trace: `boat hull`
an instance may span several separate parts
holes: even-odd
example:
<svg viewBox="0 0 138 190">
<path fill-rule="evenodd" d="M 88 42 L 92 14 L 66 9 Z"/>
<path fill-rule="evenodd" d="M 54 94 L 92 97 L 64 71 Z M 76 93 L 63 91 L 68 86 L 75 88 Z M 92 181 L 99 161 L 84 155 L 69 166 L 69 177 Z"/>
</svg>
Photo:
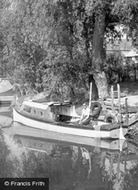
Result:
<svg viewBox="0 0 138 190">
<path fill-rule="evenodd" d="M 104 125 L 104 122 L 102 122 L 98 121 L 97 126 L 95 129 L 91 128 L 90 129 L 78 127 L 74 126 L 75 125 L 70 126 L 66 125 L 64 126 L 62 122 L 62 124 L 58 122 L 57 123 L 53 122 L 39 121 L 40 120 L 30 118 L 24 115 L 19 112 L 14 108 L 13 109 L 13 121 L 24 124 L 24 125 L 39 129 L 56 132 L 59 133 L 72 135 L 77 136 L 93 138 L 113 139 L 125 139 L 124 136 L 126 133 L 126 129 L 121 128 L 117 128 L 110 130 L 100 130 L 100 126 Z"/>
<path fill-rule="evenodd" d="M 41 139 L 47 142 L 47 141 L 58 142 L 72 145 L 87 147 L 87 146 L 91 147 L 95 147 L 95 148 L 99 147 L 103 149 L 104 150 L 109 150 L 116 151 L 121 150 L 126 148 L 126 141 L 125 139 L 121 139 L 113 140 L 115 139 L 107 140 L 102 139 L 98 138 L 95 138 L 83 137 L 66 134 L 59 133 L 43 130 L 29 127 L 22 124 L 16 123 L 18 122 L 13 122 L 12 127 L 12 133 L 13 137 L 19 137 L 27 139 L 31 141 L 31 139 L 36 139 L 41 140 Z M 30 144 L 36 145 L 36 143 L 32 143 Z"/>
</svg>

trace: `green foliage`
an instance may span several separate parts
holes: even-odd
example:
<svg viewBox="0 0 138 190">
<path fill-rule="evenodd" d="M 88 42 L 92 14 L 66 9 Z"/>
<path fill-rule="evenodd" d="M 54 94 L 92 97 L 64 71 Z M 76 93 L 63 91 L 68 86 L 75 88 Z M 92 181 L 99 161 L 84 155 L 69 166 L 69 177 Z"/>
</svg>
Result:
<svg viewBox="0 0 138 190">
<path fill-rule="evenodd" d="M 113 12 L 116 16 L 117 14 L 121 25 L 124 26 L 124 30 L 127 34 L 128 38 L 131 38 L 133 43 L 133 45 L 137 47 L 137 42 L 138 44 L 137 40 L 138 32 L 137 28 L 138 26 L 138 1 L 136 0 L 128 1 L 130 0 L 120 0 L 122 1 L 117 1 L 117 2 L 114 7 Z"/>
<path fill-rule="evenodd" d="M 135 43 L 136 46 L 137 42 L 137 13 L 138 15 L 137 5 L 138 1 L 118 0 L 96 0 L 98 1 L 90 0 L 89 1 L 83 0 L 54 0 L 56 1 L 44 0 L 39 1 L 35 0 L 24 0 L 20 1 L 14 0 L 13 1 L 7 0 L 5 1 L 1 0 L 2 10 L 0 14 L 1 18 L 0 24 L 2 29 L 0 36 L 2 55 L 0 58 L 1 75 L 7 75 L 14 81 L 23 84 L 28 84 L 31 88 L 36 90 L 39 92 L 46 90 L 50 93 L 55 93 L 65 98 L 67 94 L 71 95 L 74 94 L 75 90 L 82 87 L 87 90 L 89 86 L 88 79 L 90 71 L 95 72 L 95 69 L 93 59 L 93 53 L 99 55 L 96 51 L 102 52 L 103 52 L 108 42 L 121 37 L 121 33 L 115 27 L 121 24 Z M 98 30 L 97 25 L 100 29 L 100 22 L 97 20 L 103 20 L 104 24 L 103 33 L 104 41 L 98 42 L 101 47 L 94 51 L 96 47 L 93 43 L 94 39 L 94 31 Z M 102 62 L 96 64 L 105 64 L 105 57 L 101 56 Z M 105 65 L 112 70 L 111 63 L 109 66 Z M 102 18 L 104 14 L 105 19 Z M 115 73 L 117 71 L 111 71 Z"/>
<path fill-rule="evenodd" d="M 106 73 L 109 85 L 110 84 L 112 84 L 117 83 L 122 81 L 124 72 L 123 57 L 120 52 L 115 52 L 117 53 L 109 53 L 106 58 L 106 62 L 104 66 L 104 69 Z"/>
</svg>

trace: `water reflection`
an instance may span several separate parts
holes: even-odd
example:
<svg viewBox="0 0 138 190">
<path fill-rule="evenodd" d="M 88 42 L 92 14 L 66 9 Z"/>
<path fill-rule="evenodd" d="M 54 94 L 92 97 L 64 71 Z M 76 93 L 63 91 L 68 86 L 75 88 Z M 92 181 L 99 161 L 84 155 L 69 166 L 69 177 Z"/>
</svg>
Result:
<svg viewBox="0 0 138 190">
<path fill-rule="evenodd" d="M 56 189 L 57 190 L 68 189 L 79 190 L 83 189 L 92 190 L 113 190 L 111 189 L 122 190 L 137 189 L 138 169 L 138 147 L 135 145 L 126 141 L 120 141 L 116 140 L 112 141 L 104 141 L 100 139 L 81 139 L 77 137 L 69 136 L 35 129 L 14 123 L 11 128 L 4 128 L 3 130 L 5 138 L 0 142 L 5 144 L 0 149 L 9 151 L 4 156 L 11 164 L 9 168 L 5 170 L 5 169 L 8 164 L 8 162 L 4 169 L 8 174 L 4 173 L 3 177 L 7 175 L 22 177 L 49 177 L 50 181 L 50 189 L 52 190 Z"/>
</svg>

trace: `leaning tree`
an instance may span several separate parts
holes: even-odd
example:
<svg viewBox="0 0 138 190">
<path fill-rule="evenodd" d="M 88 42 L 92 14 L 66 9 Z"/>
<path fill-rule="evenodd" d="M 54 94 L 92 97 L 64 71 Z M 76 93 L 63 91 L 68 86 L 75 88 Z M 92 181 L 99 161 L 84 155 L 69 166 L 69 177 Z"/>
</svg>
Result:
<svg viewBox="0 0 138 190">
<path fill-rule="evenodd" d="M 54 9 L 50 9 L 53 11 L 50 15 L 52 18 L 53 25 L 51 30 L 56 38 L 56 45 L 62 46 L 66 47 L 67 52 L 70 57 L 71 67 L 73 67 L 76 53 L 79 48 L 85 53 L 81 55 L 84 56 L 85 54 L 85 62 L 83 66 L 83 71 L 87 73 L 86 77 L 89 77 L 89 82 L 93 81 L 94 93 L 98 93 L 94 96 L 102 98 L 108 96 L 108 84 L 106 76 L 104 71 L 104 67 L 106 59 L 106 46 L 108 42 L 113 42 L 117 39 L 121 39 L 122 32 L 125 32 L 131 38 L 133 42 L 136 41 L 137 34 L 138 18 L 137 20 L 138 10 L 138 1 L 136 0 L 128 1 L 130 0 L 67 0 L 58 0 L 54 2 Z M 118 29 L 121 26 L 123 29 L 121 33 Z M 81 66 L 81 62 L 77 64 Z M 98 89 L 98 91 L 95 90 Z"/>
<path fill-rule="evenodd" d="M 121 37 L 120 31 L 118 31 L 118 27 L 122 26 L 127 35 L 132 38 L 132 41 L 137 45 L 138 8 L 138 0 L 56 0 L 43 0 L 39 1 L 35 0 L 24 0 L 20 1 L 14 0 L 5 0 L 10 3 L 8 4 L 9 8 L 4 7 L 2 13 L 3 21 L 2 25 L 4 32 L 4 38 L 7 49 L 6 58 L 4 54 L 4 60 L 7 61 L 9 68 L 11 67 L 10 71 L 22 73 L 23 80 L 31 80 L 34 82 L 34 86 L 39 85 L 43 87 L 47 85 L 51 88 L 55 88 L 60 89 L 60 86 L 67 86 L 72 90 L 86 83 L 85 78 L 89 79 L 88 81 L 93 83 L 95 97 L 105 98 L 104 97 L 108 96 L 108 84 L 104 69 L 106 58 L 106 46 L 109 42 Z"/>
<path fill-rule="evenodd" d="M 137 31 L 138 23 L 138 18 L 137 20 L 138 11 L 138 1 L 136 0 L 128 1 L 130 0 L 96 0 L 98 1 L 93 0 L 85 1 L 82 0 L 78 2 L 84 2 L 82 11 L 85 13 L 85 21 L 86 23 L 83 24 L 83 29 L 82 31 L 86 30 L 87 31 L 87 35 L 88 45 L 89 51 L 91 55 L 90 66 L 89 74 L 92 75 L 98 88 L 98 95 L 102 98 L 108 95 L 108 86 L 106 76 L 104 70 L 104 65 L 106 58 L 106 46 L 110 41 L 114 41 L 116 38 L 120 39 L 122 34 L 118 29 L 118 27 L 122 26 L 123 30 L 123 32 L 126 32 L 128 36 L 132 38 L 132 41 L 136 43 L 134 44 L 136 45 L 138 29 Z M 85 29 L 84 27 L 87 23 L 88 22 L 89 26 Z M 91 28 L 88 27 L 91 26 Z"/>
</svg>

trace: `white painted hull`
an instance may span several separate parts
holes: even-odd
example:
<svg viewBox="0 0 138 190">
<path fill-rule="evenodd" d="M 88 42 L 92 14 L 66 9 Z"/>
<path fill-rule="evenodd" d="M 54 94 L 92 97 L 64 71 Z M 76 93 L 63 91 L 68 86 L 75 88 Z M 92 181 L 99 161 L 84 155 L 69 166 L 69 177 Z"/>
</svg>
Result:
<svg viewBox="0 0 138 190">
<path fill-rule="evenodd" d="M 59 133 L 72 135 L 84 137 L 95 138 L 100 138 L 111 139 L 109 138 L 116 139 L 124 139 L 124 135 L 122 135 L 122 128 L 118 129 L 116 129 L 109 131 L 102 131 L 98 130 L 99 127 L 96 129 L 95 130 L 91 129 L 86 129 L 71 127 L 67 127 L 63 126 L 58 123 L 57 124 L 59 125 L 55 125 L 55 123 L 48 123 L 32 119 L 25 116 L 19 113 L 13 108 L 13 121 L 21 123 L 27 126 L 28 126 L 39 129 L 56 132 Z M 105 123 L 103 122 L 98 121 L 98 126 L 102 125 Z"/>
<path fill-rule="evenodd" d="M 98 147 L 103 149 L 112 150 L 121 150 L 127 147 L 127 145 L 126 140 L 122 139 L 112 140 L 106 140 L 98 138 L 93 138 L 76 136 L 72 135 L 59 133 L 43 130 L 29 127 L 22 124 L 16 123 L 18 122 L 13 122 L 12 127 L 12 135 L 18 135 L 25 138 L 26 139 L 34 138 L 34 139 L 38 138 L 39 140 L 42 139 L 49 140 L 55 142 L 55 141 L 59 142 L 63 142 L 71 144 L 78 146 L 88 146 L 97 148 Z"/>
</svg>

